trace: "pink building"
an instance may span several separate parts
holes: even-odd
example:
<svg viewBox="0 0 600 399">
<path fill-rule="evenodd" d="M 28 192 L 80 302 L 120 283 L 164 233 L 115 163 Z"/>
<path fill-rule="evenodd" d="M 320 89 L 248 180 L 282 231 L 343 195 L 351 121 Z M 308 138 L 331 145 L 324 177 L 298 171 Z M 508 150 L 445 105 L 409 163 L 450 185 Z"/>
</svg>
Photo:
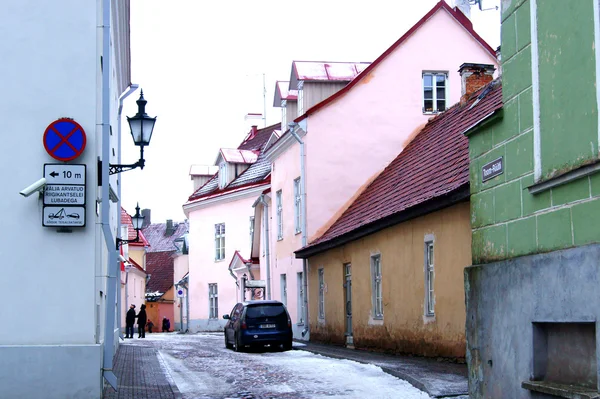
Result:
<svg viewBox="0 0 600 399">
<path fill-rule="evenodd" d="M 254 246 L 257 251 L 268 246 L 269 260 L 261 258 L 261 276 L 269 266 L 272 298 L 285 301 L 295 326 L 294 337 L 308 339 L 306 280 L 307 262 L 295 257 L 294 252 L 322 235 L 379 172 L 400 153 L 431 117 L 445 110 L 460 99 L 461 79 L 458 70 L 463 63 L 498 65 L 494 50 L 474 31 L 471 22 L 460 10 L 451 8 L 442 0 L 388 49 L 372 63 L 315 63 L 293 62 L 289 87 L 276 90 L 275 101 L 281 100 L 283 126 L 293 126 L 268 148 L 265 155 L 272 167 L 270 201 L 256 204 L 268 213 L 270 241 Z M 265 237 L 267 227 L 263 224 L 257 237 Z"/>
<path fill-rule="evenodd" d="M 189 273 L 186 280 L 188 297 L 189 331 L 220 331 L 225 326 L 221 315 L 230 313 L 233 307 L 242 297 L 240 290 L 241 279 L 245 273 L 248 279 L 260 280 L 260 269 L 251 266 L 250 255 L 250 245 L 254 222 L 254 210 L 252 206 L 256 199 L 270 184 L 270 163 L 264 159 L 263 150 L 268 143 L 276 140 L 279 136 L 280 125 L 276 124 L 262 129 L 252 128 L 238 148 L 234 149 L 220 149 L 215 164 L 218 168 L 218 172 L 211 176 L 203 175 L 197 171 L 204 168 L 196 168 L 192 177 L 197 188 L 183 208 L 189 222 L 189 256 Z M 246 299 L 250 299 L 250 292 Z"/>
</svg>

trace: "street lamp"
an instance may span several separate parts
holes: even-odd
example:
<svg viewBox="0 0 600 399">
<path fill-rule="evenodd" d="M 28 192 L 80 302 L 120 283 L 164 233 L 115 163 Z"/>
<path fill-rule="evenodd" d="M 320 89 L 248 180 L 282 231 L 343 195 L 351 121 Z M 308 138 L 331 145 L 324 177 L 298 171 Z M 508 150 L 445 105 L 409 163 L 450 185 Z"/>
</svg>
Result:
<svg viewBox="0 0 600 399">
<path fill-rule="evenodd" d="M 138 242 L 140 241 L 139 236 L 139 232 L 142 228 L 144 220 L 144 216 L 140 214 L 139 204 L 136 204 L 136 211 L 135 215 L 131 217 L 133 226 L 136 232 L 136 238 L 131 240 L 123 239 L 116 237 L 116 245 L 117 251 L 121 245 L 129 243 Z"/>
</svg>

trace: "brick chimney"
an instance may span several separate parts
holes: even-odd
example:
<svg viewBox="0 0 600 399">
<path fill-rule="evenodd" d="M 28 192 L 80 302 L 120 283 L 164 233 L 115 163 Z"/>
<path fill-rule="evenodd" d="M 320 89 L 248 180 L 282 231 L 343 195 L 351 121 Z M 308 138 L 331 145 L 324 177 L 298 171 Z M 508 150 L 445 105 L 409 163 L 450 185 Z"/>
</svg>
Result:
<svg viewBox="0 0 600 399">
<path fill-rule="evenodd" d="M 493 75 L 495 70 L 495 66 L 490 64 L 485 64 L 465 63 L 460 66 L 459 71 L 458 71 L 461 77 L 461 104 L 464 104 L 472 94 L 483 87 L 494 79 Z"/>
<path fill-rule="evenodd" d="M 173 235 L 175 231 L 175 227 L 172 219 L 167 219 L 166 222 L 165 236 L 167 236 L 168 237 Z"/>
<path fill-rule="evenodd" d="M 142 228 L 145 228 L 151 224 L 151 210 L 149 209 L 142 209 L 141 213 L 144 218 L 143 225 L 142 223 Z"/>
</svg>

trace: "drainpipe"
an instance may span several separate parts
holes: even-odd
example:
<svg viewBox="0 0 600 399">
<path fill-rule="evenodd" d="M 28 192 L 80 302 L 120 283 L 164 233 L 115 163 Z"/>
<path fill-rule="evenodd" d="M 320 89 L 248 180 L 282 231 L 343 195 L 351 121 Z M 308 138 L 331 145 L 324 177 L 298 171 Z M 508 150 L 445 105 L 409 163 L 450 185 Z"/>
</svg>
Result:
<svg viewBox="0 0 600 399">
<path fill-rule="evenodd" d="M 307 218 L 306 211 L 307 207 L 306 202 L 306 175 L 305 171 L 306 167 L 305 162 L 305 144 L 296 131 L 301 128 L 298 123 L 292 122 L 288 124 L 292 135 L 300 145 L 300 157 L 301 179 L 301 192 L 302 214 L 302 247 L 307 246 Z M 303 259 L 303 289 L 304 293 L 303 297 L 304 303 L 304 311 L 305 327 L 301 334 L 303 338 L 309 331 L 308 304 L 308 289 L 307 284 L 308 274 L 307 276 L 308 263 L 308 259 Z"/>
<path fill-rule="evenodd" d="M 110 129 L 110 77 L 111 73 L 110 42 L 110 26 L 111 0 L 102 0 L 102 7 L 103 16 L 101 25 L 102 33 L 102 107 L 101 124 L 102 150 L 101 154 L 102 164 L 101 176 L 103 184 L 101 188 L 101 224 L 108 255 L 107 272 L 107 289 L 105 331 L 103 352 L 103 377 L 116 391 L 118 386 L 116 377 L 113 371 L 114 342 L 115 308 L 112 304 L 116 304 L 117 264 L 117 252 L 115 246 L 115 240 L 111 231 L 109 215 L 110 209 L 109 189 Z"/>
<path fill-rule="evenodd" d="M 270 300 L 271 298 L 271 283 L 270 260 L 270 248 L 269 244 L 270 238 L 269 231 L 268 208 L 268 204 L 264 198 L 264 194 L 261 194 L 257 201 L 253 205 L 254 208 L 259 202 L 263 205 L 264 209 L 264 217 L 263 215 L 264 222 L 263 222 L 265 230 L 265 250 L 266 262 L 267 284 L 267 299 Z"/>
</svg>

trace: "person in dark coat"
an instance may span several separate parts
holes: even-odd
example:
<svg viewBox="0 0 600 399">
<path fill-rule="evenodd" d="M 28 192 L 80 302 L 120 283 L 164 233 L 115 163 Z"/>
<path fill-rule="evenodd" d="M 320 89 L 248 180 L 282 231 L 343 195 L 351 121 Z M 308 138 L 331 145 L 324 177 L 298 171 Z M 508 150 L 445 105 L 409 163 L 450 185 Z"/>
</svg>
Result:
<svg viewBox="0 0 600 399">
<path fill-rule="evenodd" d="M 145 308 L 146 308 L 145 304 L 142 304 L 139 312 L 137 316 L 138 320 L 138 338 L 145 338 L 145 328 L 147 320 L 147 317 Z"/>
<path fill-rule="evenodd" d="M 162 332 L 169 332 L 170 328 L 170 322 L 168 318 L 164 317 L 162 323 Z"/>
<path fill-rule="evenodd" d="M 136 317 L 135 306 L 136 305 L 132 304 L 126 314 L 126 334 L 125 338 L 133 338 L 134 330 L 135 319 Z"/>
</svg>

